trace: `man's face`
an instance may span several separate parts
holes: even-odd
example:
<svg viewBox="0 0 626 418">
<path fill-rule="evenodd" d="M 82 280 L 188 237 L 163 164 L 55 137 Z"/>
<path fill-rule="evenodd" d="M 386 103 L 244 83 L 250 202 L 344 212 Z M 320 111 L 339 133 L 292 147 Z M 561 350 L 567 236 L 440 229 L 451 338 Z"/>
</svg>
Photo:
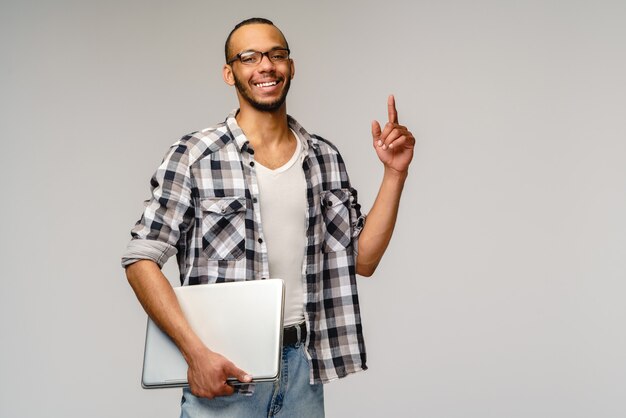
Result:
<svg viewBox="0 0 626 418">
<path fill-rule="evenodd" d="M 293 62 L 289 60 L 282 62 L 271 62 L 267 56 L 263 56 L 262 61 L 254 65 L 245 65 L 238 60 L 224 67 L 224 77 L 227 83 L 236 87 L 241 107 L 248 105 L 257 110 L 268 112 L 278 110 L 284 104 L 294 72 Z M 281 33 L 274 26 L 265 24 L 250 24 L 238 29 L 231 38 L 230 47 L 231 55 L 229 59 L 234 58 L 238 53 L 251 50 L 265 52 L 275 48 L 286 48 L 286 43 Z"/>
</svg>

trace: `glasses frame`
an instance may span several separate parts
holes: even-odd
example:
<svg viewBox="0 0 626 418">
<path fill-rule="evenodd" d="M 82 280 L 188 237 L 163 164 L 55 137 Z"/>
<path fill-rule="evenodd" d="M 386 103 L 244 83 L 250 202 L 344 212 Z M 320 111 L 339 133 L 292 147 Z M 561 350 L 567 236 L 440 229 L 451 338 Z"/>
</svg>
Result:
<svg viewBox="0 0 626 418">
<path fill-rule="evenodd" d="M 290 60 L 290 48 L 276 47 L 278 48 L 273 48 L 268 51 L 264 52 L 253 50 L 249 50 L 243 51 L 237 54 L 231 59 L 226 63 L 229 65 L 236 61 L 238 61 L 243 65 L 249 66 L 254 65 L 258 65 L 263 60 L 263 56 L 266 56 L 270 62 L 274 63 L 283 62 L 283 60 L 274 61 L 270 55 L 272 52 L 279 51 L 287 51 L 287 57 L 284 61 Z M 241 56 L 249 53 L 261 54 L 261 58 L 258 62 L 251 64 L 244 63 L 241 59 Z"/>
</svg>

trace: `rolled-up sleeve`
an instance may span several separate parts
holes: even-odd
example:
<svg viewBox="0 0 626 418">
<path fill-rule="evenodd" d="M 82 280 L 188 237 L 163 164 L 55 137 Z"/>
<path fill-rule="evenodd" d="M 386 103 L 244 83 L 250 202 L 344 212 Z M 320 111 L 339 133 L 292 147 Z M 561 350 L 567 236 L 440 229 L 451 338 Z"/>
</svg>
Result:
<svg viewBox="0 0 626 418">
<path fill-rule="evenodd" d="M 358 238 L 364 226 L 366 218 L 366 215 L 361 212 L 361 206 L 358 202 L 357 194 L 357 190 L 351 187 L 350 188 L 350 214 L 351 224 L 352 238 L 353 246 L 355 254 L 358 254 Z"/>
<path fill-rule="evenodd" d="M 151 179 L 151 198 L 147 202 L 142 216 L 131 231 L 132 239 L 122 257 L 122 266 L 127 266 L 141 259 L 146 259 L 154 261 L 161 267 L 168 259 L 178 251 L 180 236 L 185 234 L 193 220 L 194 213 L 191 201 L 190 161 L 188 148 L 179 141 L 170 148 L 163 161 Z"/>
</svg>

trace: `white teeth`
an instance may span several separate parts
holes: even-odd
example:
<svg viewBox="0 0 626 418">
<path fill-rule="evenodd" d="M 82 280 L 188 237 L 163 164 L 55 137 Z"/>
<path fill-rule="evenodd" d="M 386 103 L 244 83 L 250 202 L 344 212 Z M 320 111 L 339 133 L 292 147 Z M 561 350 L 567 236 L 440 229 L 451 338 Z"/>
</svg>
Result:
<svg viewBox="0 0 626 418">
<path fill-rule="evenodd" d="M 269 82 L 254 84 L 258 87 L 267 87 L 272 86 L 277 84 L 276 80 L 271 82 Z"/>
</svg>

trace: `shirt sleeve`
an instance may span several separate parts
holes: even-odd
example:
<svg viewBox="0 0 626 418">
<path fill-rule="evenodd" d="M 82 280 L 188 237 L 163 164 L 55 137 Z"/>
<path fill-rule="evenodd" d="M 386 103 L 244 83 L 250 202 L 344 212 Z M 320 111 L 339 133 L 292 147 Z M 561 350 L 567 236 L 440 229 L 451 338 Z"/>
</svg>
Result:
<svg viewBox="0 0 626 418">
<path fill-rule="evenodd" d="M 141 259 L 147 259 L 155 262 L 161 267 L 167 260 L 178 251 L 179 241 L 192 224 L 194 213 L 192 205 L 191 194 L 190 161 L 188 147 L 179 141 L 170 148 L 163 161 L 156 171 L 151 180 L 151 198 L 147 202 L 142 216 L 131 231 L 132 238 L 122 258 L 122 266 L 127 266 Z"/>
<path fill-rule="evenodd" d="M 357 194 L 358 194 L 356 189 L 350 187 L 350 212 L 351 226 L 353 246 L 355 255 L 358 254 L 358 238 L 364 226 L 366 218 L 366 215 L 361 212 L 361 206 L 358 202 Z"/>
</svg>

